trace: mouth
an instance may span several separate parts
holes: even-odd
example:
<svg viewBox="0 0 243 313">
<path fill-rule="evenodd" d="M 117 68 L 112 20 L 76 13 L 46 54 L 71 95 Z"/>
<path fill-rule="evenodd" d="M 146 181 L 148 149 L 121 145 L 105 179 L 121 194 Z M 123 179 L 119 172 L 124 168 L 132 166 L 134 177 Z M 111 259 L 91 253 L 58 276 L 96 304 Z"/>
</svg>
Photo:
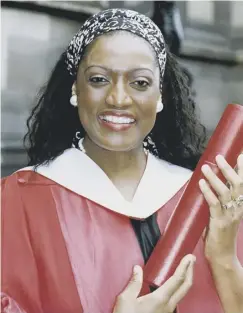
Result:
<svg viewBox="0 0 243 313">
<path fill-rule="evenodd" d="M 136 122 L 136 121 L 132 116 L 123 114 L 102 114 L 98 116 L 99 120 L 102 124 L 103 125 L 113 130 L 117 131 L 126 130 L 133 126 Z"/>
<path fill-rule="evenodd" d="M 135 119 L 124 116 L 105 115 L 100 115 L 99 118 L 104 121 L 109 123 L 120 124 L 131 124 L 135 122 Z"/>
</svg>

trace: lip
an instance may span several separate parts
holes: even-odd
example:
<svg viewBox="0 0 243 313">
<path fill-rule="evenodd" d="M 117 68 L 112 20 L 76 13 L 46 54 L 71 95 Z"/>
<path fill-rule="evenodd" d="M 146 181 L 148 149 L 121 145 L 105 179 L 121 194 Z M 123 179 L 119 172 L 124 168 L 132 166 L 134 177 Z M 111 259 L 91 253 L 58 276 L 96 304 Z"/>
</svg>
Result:
<svg viewBox="0 0 243 313">
<path fill-rule="evenodd" d="M 104 111 L 102 112 L 97 116 L 103 116 L 107 115 L 119 117 L 125 117 L 133 119 L 136 121 L 136 120 L 133 114 L 129 113 L 129 112 L 110 111 L 106 110 L 108 111 Z"/>
<path fill-rule="evenodd" d="M 130 113 L 126 112 L 108 111 L 104 111 L 98 115 L 98 120 L 101 125 L 111 130 L 116 132 L 129 130 L 131 128 L 136 124 L 136 120 L 134 116 Z M 104 121 L 102 118 L 99 117 L 104 116 L 106 115 L 118 117 L 122 117 L 127 118 L 134 119 L 134 122 L 129 124 L 121 124 L 109 122 Z"/>
</svg>

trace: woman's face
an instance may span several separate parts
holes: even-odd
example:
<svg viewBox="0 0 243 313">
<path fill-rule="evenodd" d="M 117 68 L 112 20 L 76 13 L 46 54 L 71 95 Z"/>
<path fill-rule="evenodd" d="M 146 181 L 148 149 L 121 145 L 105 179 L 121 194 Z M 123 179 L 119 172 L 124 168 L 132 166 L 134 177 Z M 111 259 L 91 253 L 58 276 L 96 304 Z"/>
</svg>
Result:
<svg viewBox="0 0 243 313">
<path fill-rule="evenodd" d="M 78 98 L 78 111 L 81 122 L 89 138 L 97 145 L 105 149 L 113 151 L 128 151 L 141 146 L 144 139 L 154 126 L 156 115 L 156 106 L 160 96 L 159 81 L 159 69 L 152 49 L 146 41 L 139 37 L 129 33 L 117 32 L 115 34 L 99 37 L 92 43 L 79 67 L 76 85 L 76 90 Z"/>
</svg>

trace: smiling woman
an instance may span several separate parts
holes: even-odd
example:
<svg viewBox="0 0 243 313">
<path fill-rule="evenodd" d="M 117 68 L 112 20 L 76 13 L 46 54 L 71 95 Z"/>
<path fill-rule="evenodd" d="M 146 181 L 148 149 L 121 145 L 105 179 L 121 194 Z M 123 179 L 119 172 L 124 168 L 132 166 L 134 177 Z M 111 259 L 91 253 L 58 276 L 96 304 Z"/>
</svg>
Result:
<svg viewBox="0 0 243 313">
<path fill-rule="evenodd" d="M 45 313 L 50 312 L 67 313 L 170 313 L 177 309 L 179 313 L 222 313 L 229 308 L 240 313 L 243 305 L 240 294 L 243 289 L 239 282 L 243 271 L 239 262 L 230 262 L 231 275 L 223 281 L 228 291 L 227 299 L 218 282 L 224 270 L 214 271 L 215 259 L 204 256 L 204 245 L 201 238 L 193 254 L 185 256 L 172 277 L 162 286 L 155 291 L 142 281 L 142 267 L 146 263 L 165 228 L 202 152 L 205 139 L 204 128 L 196 118 L 195 105 L 190 96 L 190 91 L 177 63 L 166 47 L 163 36 L 157 26 L 148 18 L 134 11 L 114 9 L 98 13 L 86 21 L 59 59 L 28 120 L 28 132 L 26 138 L 29 166 L 2 180 L 3 219 L 2 306 L 5 313 L 28 312 Z M 241 185 L 243 173 L 242 156 L 238 163 L 238 174 L 232 168 L 226 179 Z M 225 259 L 225 250 L 220 237 L 216 243 L 210 242 L 210 252 L 217 246 L 216 260 Z M 211 187 L 216 185 L 217 178 L 208 170 L 205 174 Z M 227 245 L 236 243 L 236 232 L 229 232 Z M 238 260 L 235 249 L 231 249 L 227 260 Z M 212 231 L 218 227 L 214 221 L 214 227 L 210 227 L 208 238 L 214 238 Z M 226 167 L 222 159 L 219 168 Z M 213 277 L 207 262 L 212 265 Z M 239 261 L 243 257 L 240 250 Z M 218 292 L 222 305 L 218 299 Z"/>
<path fill-rule="evenodd" d="M 98 149 L 100 147 L 109 151 L 119 151 L 125 155 L 131 151 L 140 147 L 144 139 L 150 132 L 154 125 L 156 117 L 156 104 L 160 100 L 160 90 L 159 86 L 160 80 L 160 74 L 155 55 L 148 43 L 143 39 L 123 31 L 117 31 L 97 38 L 87 51 L 87 56 L 82 60 L 78 70 L 77 79 L 74 90 L 77 92 L 79 117 L 86 134 L 89 134 L 84 143 L 86 147 L 94 142 Z"/>
</svg>

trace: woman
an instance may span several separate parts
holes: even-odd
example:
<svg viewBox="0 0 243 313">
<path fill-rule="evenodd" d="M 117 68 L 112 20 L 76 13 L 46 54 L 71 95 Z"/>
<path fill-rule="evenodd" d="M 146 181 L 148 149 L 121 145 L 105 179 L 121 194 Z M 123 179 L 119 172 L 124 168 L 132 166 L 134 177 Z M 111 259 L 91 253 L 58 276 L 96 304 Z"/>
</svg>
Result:
<svg viewBox="0 0 243 313">
<path fill-rule="evenodd" d="M 203 147 L 204 134 L 203 129 L 194 116 L 195 105 L 190 99 L 189 90 L 176 62 L 166 50 L 163 36 L 155 24 L 144 16 L 129 10 L 114 9 L 98 13 L 86 21 L 58 62 L 28 122 L 28 130 L 30 166 L 17 172 L 3 180 L 3 290 L 2 302 L 5 312 L 85 313 L 142 313 L 171 312 L 176 309 L 180 313 L 200 313 L 241 312 L 243 307 L 242 286 L 243 269 L 240 263 L 243 259 L 243 250 L 236 251 L 236 241 L 243 233 L 240 224 L 242 213 L 242 188 L 243 168 L 242 155 L 238 159 L 238 174 L 233 170 L 221 156 L 217 157 L 217 164 L 233 187 L 229 190 L 213 173 L 207 165 L 202 168 L 207 180 L 200 181 L 200 187 L 210 207 L 211 217 L 205 244 L 200 240 L 194 252 L 195 256 L 189 255 L 184 257 L 173 276 L 161 287 L 150 293 L 149 286 L 142 282 L 142 267 L 149 257 L 157 241 L 161 235 L 198 160 Z"/>
</svg>

